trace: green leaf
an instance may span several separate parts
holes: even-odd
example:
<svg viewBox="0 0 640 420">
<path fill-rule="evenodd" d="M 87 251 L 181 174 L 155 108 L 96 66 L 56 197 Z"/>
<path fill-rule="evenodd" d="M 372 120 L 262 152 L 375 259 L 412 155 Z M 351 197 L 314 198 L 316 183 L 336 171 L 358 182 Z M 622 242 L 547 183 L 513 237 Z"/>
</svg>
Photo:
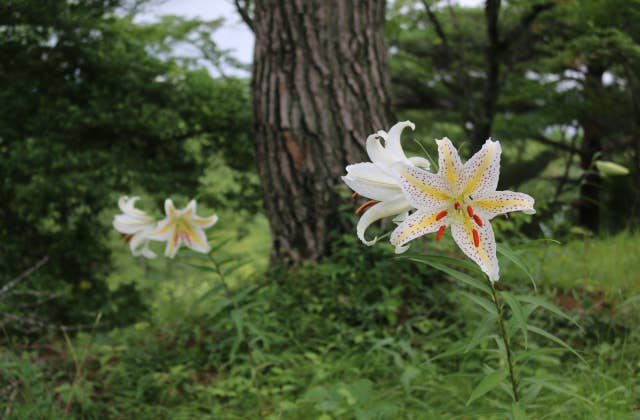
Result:
<svg viewBox="0 0 640 420">
<path fill-rule="evenodd" d="M 503 380 L 506 375 L 506 372 L 502 370 L 497 370 L 486 375 L 480 382 L 472 392 L 471 395 L 466 403 L 468 405 L 475 400 L 480 397 L 484 395 L 502 383 Z"/>
<path fill-rule="evenodd" d="M 511 293 L 505 291 L 499 292 L 511 309 L 513 317 L 515 321 L 517 327 L 520 328 L 523 333 L 525 342 L 525 348 L 529 347 L 528 346 L 527 321 L 528 320 L 522 307 L 518 301 Z"/>
<path fill-rule="evenodd" d="M 496 308 L 494 304 L 488 300 L 480 296 L 465 292 L 458 293 L 464 296 L 471 301 L 475 303 L 489 313 L 497 316 L 497 312 Z"/>
<path fill-rule="evenodd" d="M 506 245 L 501 244 L 497 244 L 497 251 L 511 261 L 527 275 L 531 281 L 535 290 L 537 291 L 537 286 L 534 278 L 530 271 L 523 260 L 512 250 Z"/>
<path fill-rule="evenodd" d="M 222 290 L 223 288 L 224 290 L 224 285 L 220 283 L 212 287 L 208 290 L 194 302 L 196 305 L 206 300 L 211 296 L 216 294 Z"/>
<path fill-rule="evenodd" d="M 519 402 L 513 402 L 512 405 L 512 411 L 513 419 L 516 420 L 527 420 L 527 417 L 525 412 L 523 408 L 520 404 Z"/>
<path fill-rule="evenodd" d="M 553 304 L 541 298 L 533 296 L 523 295 L 517 295 L 516 298 L 521 302 L 529 303 L 536 306 L 539 306 L 551 312 L 560 317 L 569 321 L 575 325 L 582 331 L 582 328 L 573 318 L 564 312 L 559 308 Z"/>
<path fill-rule="evenodd" d="M 214 273 L 217 275 L 217 271 L 214 268 L 207 266 L 198 265 L 181 261 L 177 261 L 182 265 L 188 266 L 195 269 L 196 269 L 200 271 Z"/>
<path fill-rule="evenodd" d="M 587 364 L 584 358 L 574 349 L 568 344 L 559 338 L 552 334 L 540 328 L 528 324 L 527 328 L 529 331 L 539 335 L 553 341 L 566 349 L 578 357 L 583 363 Z"/>
<path fill-rule="evenodd" d="M 478 327 L 476 327 L 473 335 L 471 339 L 463 352 L 467 353 L 481 343 L 484 339 L 492 337 L 489 333 L 496 322 L 497 318 L 497 314 L 487 314 L 481 322 Z"/>
<path fill-rule="evenodd" d="M 590 405 L 594 405 L 592 401 L 582 396 L 571 390 L 569 384 L 564 383 L 560 384 L 556 384 L 552 382 L 547 378 L 541 377 L 530 377 L 523 380 L 525 382 L 541 386 L 550 390 L 554 392 L 572 397 L 580 400 Z"/>
<path fill-rule="evenodd" d="M 411 261 L 422 263 L 430 266 L 445 273 L 454 278 L 489 295 L 493 294 L 492 293 L 490 287 L 486 284 L 466 274 L 439 263 L 433 262 L 426 259 L 414 258 L 410 258 Z"/>
</svg>

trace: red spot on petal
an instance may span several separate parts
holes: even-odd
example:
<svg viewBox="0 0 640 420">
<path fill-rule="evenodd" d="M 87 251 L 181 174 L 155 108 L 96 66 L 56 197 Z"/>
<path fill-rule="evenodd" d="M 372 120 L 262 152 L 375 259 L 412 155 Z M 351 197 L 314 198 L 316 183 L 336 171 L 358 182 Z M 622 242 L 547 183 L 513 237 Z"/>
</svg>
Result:
<svg viewBox="0 0 640 420">
<path fill-rule="evenodd" d="M 438 221 L 445 217 L 448 213 L 446 210 L 444 210 L 442 211 L 436 215 L 435 220 Z"/>
<path fill-rule="evenodd" d="M 477 230 L 475 229 L 472 230 L 472 231 L 474 243 L 475 247 L 479 247 L 480 241 L 479 235 Z"/>
<path fill-rule="evenodd" d="M 436 240 L 439 241 L 442 237 L 447 227 L 448 226 L 444 225 L 440 227 L 437 233 Z"/>
<path fill-rule="evenodd" d="M 477 214 L 474 214 L 472 217 L 479 227 L 481 227 L 483 226 L 483 222 Z"/>
<path fill-rule="evenodd" d="M 461 207 L 460 203 L 456 201 L 454 204 L 454 208 L 455 210 L 459 210 Z"/>
<path fill-rule="evenodd" d="M 365 210 L 369 207 L 379 202 L 375 200 L 370 200 L 359 207 L 355 212 L 356 215 L 359 215 Z"/>
</svg>

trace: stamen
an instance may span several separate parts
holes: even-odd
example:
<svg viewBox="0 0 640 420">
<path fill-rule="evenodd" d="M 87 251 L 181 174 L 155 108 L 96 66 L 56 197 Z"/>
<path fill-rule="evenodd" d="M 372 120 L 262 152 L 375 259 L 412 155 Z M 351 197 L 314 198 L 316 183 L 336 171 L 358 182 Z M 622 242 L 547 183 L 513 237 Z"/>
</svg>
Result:
<svg viewBox="0 0 640 420">
<path fill-rule="evenodd" d="M 181 230 L 180 235 L 185 241 L 188 245 L 191 245 L 191 239 L 189 235 L 186 231 L 182 231 Z"/>
<path fill-rule="evenodd" d="M 456 201 L 454 204 L 454 209 L 456 210 L 460 210 L 461 207 L 460 203 Z"/>
<path fill-rule="evenodd" d="M 365 210 L 369 207 L 379 202 L 375 200 L 371 200 L 361 205 L 355 212 L 356 215 L 359 215 Z"/>
<path fill-rule="evenodd" d="M 124 241 L 125 245 L 128 245 L 131 240 L 133 236 L 134 235 L 130 234 L 120 233 L 120 234 Z"/>
<path fill-rule="evenodd" d="M 355 199 L 356 198 L 360 195 L 356 192 L 354 192 L 351 197 Z"/>
<path fill-rule="evenodd" d="M 482 227 L 483 225 L 483 223 L 479 216 L 476 214 L 475 213 L 472 217 L 479 227 Z"/>
<path fill-rule="evenodd" d="M 475 229 L 472 230 L 472 231 L 474 243 L 475 247 L 479 247 L 480 241 L 478 231 Z"/>
<path fill-rule="evenodd" d="M 447 227 L 448 226 L 444 225 L 440 227 L 437 233 L 436 240 L 437 241 L 439 241 L 442 237 Z"/>
<path fill-rule="evenodd" d="M 446 210 L 444 210 L 442 211 L 436 215 L 435 220 L 438 221 L 445 217 L 448 213 Z"/>
<path fill-rule="evenodd" d="M 469 215 L 469 217 L 474 217 L 474 213 L 473 209 L 469 204 L 467 207 L 467 211 Z"/>
</svg>

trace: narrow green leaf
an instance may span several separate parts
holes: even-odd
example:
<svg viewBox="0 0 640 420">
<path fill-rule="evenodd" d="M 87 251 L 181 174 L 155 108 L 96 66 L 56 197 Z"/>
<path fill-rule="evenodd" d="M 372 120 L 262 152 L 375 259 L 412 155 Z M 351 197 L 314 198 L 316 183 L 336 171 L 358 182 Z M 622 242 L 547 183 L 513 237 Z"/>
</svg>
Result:
<svg viewBox="0 0 640 420">
<path fill-rule="evenodd" d="M 215 253 L 217 251 L 226 245 L 230 242 L 236 238 L 231 237 L 222 240 L 218 243 L 216 245 L 212 246 L 210 251 L 209 254 Z"/>
<path fill-rule="evenodd" d="M 480 382 L 472 392 L 471 395 L 466 403 L 468 405 L 475 400 L 480 397 L 484 395 L 502 383 L 503 380 L 506 375 L 505 371 L 501 370 L 497 370 L 486 375 Z"/>
<path fill-rule="evenodd" d="M 517 327 L 520 328 L 524 336 L 525 344 L 525 348 L 529 347 L 528 346 L 527 321 L 528 320 L 522 307 L 518 301 L 511 293 L 505 291 L 499 292 L 511 309 L 513 317 L 515 321 Z"/>
<path fill-rule="evenodd" d="M 451 266 L 465 269 L 472 272 L 482 276 L 482 272 L 476 264 L 466 259 L 455 258 L 443 255 L 410 255 L 403 257 L 402 255 L 396 258 L 416 259 L 420 259 L 436 263 L 442 263 Z"/>
<path fill-rule="evenodd" d="M 211 296 L 216 294 L 221 291 L 224 287 L 224 285 L 223 284 L 219 283 L 205 292 L 194 302 L 196 305 L 206 300 Z"/>
<path fill-rule="evenodd" d="M 432 262 L 424 259 L 411 258 L 412 261 L 421 263 L 426 264 L 449 275 L 450 276 L 468 285 L 486 293 L 486 294 L 491 295 L 492 293 L 490 287 L 486 284 L 466 274 L 439 263 Z"/>
<path fill-rule="evenodd" d="M 541 386 L 550 390 L 554 392 L 572 397 L 580 400 L 590 405 L 594 405 L 592 401 L 580 395 L 572 390 L 570 386 L 566 383 L 558 384 L 551 382 L 548 378 L 540 377 L 530 377 L 523 380 L 525 382 Z"/>
<path fill-rule="evenodd" d="M 177 261 L 182 265 L 189 266 L 189 267 L 205 272 L 216 273 L 217 275 L 217 271 L 213 268 L 212 267 L 193 264 L 181 261 Z"/>
<path fill-rule="evenodd" d="M 537 292 L 537 286 L 534 278 L 530 271 L 523 260 L 512 250 L 506 245 L 502 244 L 497 244 L 497 251 L 511 261 L 526 274 L 531 281 L 534 288 Z"/>
<path fill-rule="evenodd" d="M 534 326 L 528 324 L 527 328 L 530 332 L 534 333 L 553 341 L 566 349 L 578 357 L 583 363 L 587 364 L 584 358 L 575 350 L 568 344 L 559 338 L 552 334 L 544 330 Z"/>
<path fill-rule="evenodd" d="M 527 420 L 527 417 L 525 412 L 523 408 L 520 403 L 516 402 L 512 402 L 512 411 L 513 419 L 516 420 Z"/>
<path fill-rule="evenodd" d="M 476 304 L 481 307 L 490 314 L 497 315 L 497 311 L 495 305 L 490 301 L 480 296 L 465 292 L 460 292 L 460 294 Z"/>
<path fill-rule="evenodd" d="M 516 297 L 519 301 L 532 304 L 532 305 L 539 306 L 553 313 L 558 316 L 571 322 L 575 325 L 582 331 L 582 328 L 573 318 L 564 312 L 559 308 L 555 305 L 549 302 L 544 299 L 534 296 L 524 295 L 517 295 Z"/>
<path fill-rule="evenodd" d="M 481 343 L 483 340 L 492 337 L 489 333 L 495 325 L 497 318 L 497 314 L 487 314 L 475 330 L 473 335 L 471 339 L 463 352 L 467 353 Z"/>
<path fill-rule="evenodd" d="M 234 272 L 240 268 L 250 263 L 251 262 L 250 258 L 245 260 L 239 261 L 235 264 L 223 271 L 223 274 L 225 277 Z"/>
</svg>

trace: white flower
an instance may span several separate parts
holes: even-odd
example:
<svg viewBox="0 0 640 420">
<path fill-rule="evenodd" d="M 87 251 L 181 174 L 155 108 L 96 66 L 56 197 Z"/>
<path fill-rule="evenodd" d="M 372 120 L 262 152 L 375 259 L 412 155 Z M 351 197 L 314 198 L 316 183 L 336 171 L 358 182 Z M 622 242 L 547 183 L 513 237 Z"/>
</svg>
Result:
<svg viewBox="0 0 640 420">
<path fill-rule="evenodd" d="M 453 238 L 462 251 L 470 258 L 494 281 L 499 280 L 499 269 L 496 253 L 496 243 L 490 220 L 500 214 L 517 211 L 533 214 L 534 199 L 526 194 L 509 191 L 496 191 L 499 176 L 501 148 L 499 142 L 487 140 L 482 149 L 463 165 L 457 151 L 448 139 L 437 140 L 439 155 L 439 170 L 436 175 L 405 164 L 396 165 L 401 181 L 401 186 L 409 201 L 417 210 L 395 229 L 391 236 L 391 243 L 399 247 L 416 238 L 437 231 L 436 241 L 440 239 L 447 227 L 451 226 Z"/>
<path fill-rule="evenodd" d="M 346 167 L 347 175 L 342 178 L 345 183 L 359 195 L 371 199 L 355 212 L 359 214 L 366 209 L 362 215 L 357 225 L 357 236 L 365 245 L 372 245 L 376 243 L 377 237 L 370 241 L 365 238 L 365 232 L 372 223 L 385 217 L 400 215 L 401 220 L 412 207 L 406 198 L 399 184 L 399 176 L 393 168 L 394 164 L 401 163 L 411 166 L 420 166 L 428 170 L 430 165 L 426 159 L 419 157 L 407 158 L 401 146 L 401 134 L 404 128 L 408 126 L 413 130 L 415 126 L 409 121 L 396 123 L 388 132 L 380 131 L 368 137 L 366 143 L 367 154 L 372 161 L 350 165 Z M 380 139 L 384 140 L 384 147 L 381 143 Z"/>
<path fill-rule="evenodd" d="M 196 214 L 196 200 L 191 200 L 187 206 L 181 210 L 176 210 L 171 199 L 165 200 L 165 208 L 166 218 L 158 223 L 157 228 L 149 235 L 149 239 L 167 242 L 165 253 L 167 257 L 173 258 L 183 243 L 192 250 L 204 253 L 208 253 L 211 249 L 209 245 L 203 229 L 213 226 L 218 220 L 217 214 L 205 218 L 201 217 Z"/>
<path fill-rule="evenodd" d="M 148 236 L 155 227 L 155 221 L 143 211 L 135 208 L 135 203 L 140 197 L 130 197 L 124 196 L 119 199 L 118 204 L 120 209 L 123 213 L 114 217 L 113 225 L 116 230 L 125 238 L 125 242 L 129 244 L 131 251 L 134 256 L 143 256 L 147 258 L 153 258 L 157 255 L 148 248 L 149 238 Z"/>
</svg>

